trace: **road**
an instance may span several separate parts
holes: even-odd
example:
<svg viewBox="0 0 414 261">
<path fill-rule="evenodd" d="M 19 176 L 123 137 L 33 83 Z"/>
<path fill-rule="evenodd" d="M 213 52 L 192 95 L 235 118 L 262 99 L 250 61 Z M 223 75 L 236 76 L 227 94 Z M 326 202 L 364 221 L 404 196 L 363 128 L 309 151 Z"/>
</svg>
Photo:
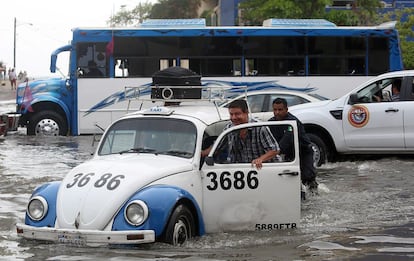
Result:
<svg viewBox="0 0 414 261">
<path fill-rule="evenodd" d="M 13 100 L 16 98 L 16 92 L 15 90 L 11 90 L 11 86 L 9 81 L 7 80 L 2 80 L 4 81 L 0 81 L 0 102 L 3 102 Z"/>
</svg>

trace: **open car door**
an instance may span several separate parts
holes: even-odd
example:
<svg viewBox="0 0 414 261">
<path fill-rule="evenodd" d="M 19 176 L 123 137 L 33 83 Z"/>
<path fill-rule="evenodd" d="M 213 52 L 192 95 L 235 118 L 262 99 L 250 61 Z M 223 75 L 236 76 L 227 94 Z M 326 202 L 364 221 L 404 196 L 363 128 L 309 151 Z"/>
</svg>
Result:
<svg viewBox="0 0 414 261">
<path fill-rule="evenodd" d="M 301 185 L 300 179 L 299 151 L 297 125 L 295 121 L 274 121 L 270 122 L 260 122 L 245 124 L 233 127 L 223 132 L 217 139 L 201 170 L 203 179 L 203 204 L 202 208 L 205 225 L 207 232 L 260 230 L 292 229 L 297 227 L 300 220 L 300 189 Z M 230 135 L 236 135 L 244 128 L 263 128 L 264 125 L 269 130 L 277 125 L 290 125 L 293 134 L 292 145 L 294 149 L 294 158 L 289 161 L 265 162 L 260 170 L 256 169 L 250 162 L 242 163 L 232 163 L 228 161 L 227 148 Z"/>
</svg>

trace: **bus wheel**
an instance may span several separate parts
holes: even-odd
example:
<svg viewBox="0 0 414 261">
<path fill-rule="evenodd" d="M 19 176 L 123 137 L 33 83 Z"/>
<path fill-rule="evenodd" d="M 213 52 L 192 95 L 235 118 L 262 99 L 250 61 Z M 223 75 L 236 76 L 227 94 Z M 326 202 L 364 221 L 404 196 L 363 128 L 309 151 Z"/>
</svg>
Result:
<svg viewBox="0 0 414 261">
<path fill-rule="evenodd" d="M 327 153 L 328 153 L 326 144 L 324 142 L 320 137 L 314 134 L 309 133 L 307 134 L 310 139 L 312 148 L 313 150 L 314 165 L 316 166 L 320 166 L 326 162 L 327 158 Z"/>
<path fill-rule="evenodd" d="M 174 210 L 170 218 L 167 226 L 165 232 L 164 242 L 177 246 L 182 245 L 195 235 L 195 225 L 194 218 L 191 212 L 187 207 L 183 205 L 178 205 Z"/>
<path fill-rule="evenodd" d="M 65 136 L 68 131 L 67 123 L 61 115 L 56 112 L 52 111 L 42 111 L 35 114 L 30 118 L 29 123 L 27 127 L 27 135 L 46 136 Z"/>
</svg>

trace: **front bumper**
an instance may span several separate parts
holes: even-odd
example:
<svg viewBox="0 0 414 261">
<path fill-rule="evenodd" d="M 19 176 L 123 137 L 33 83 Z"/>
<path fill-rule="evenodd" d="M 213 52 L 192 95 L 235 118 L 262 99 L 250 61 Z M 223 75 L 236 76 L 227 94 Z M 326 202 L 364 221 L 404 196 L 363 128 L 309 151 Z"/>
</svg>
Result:
<svg viewBox="0 0 414 261">
<path fill-rule="evenodd" d="M 35 227 L 17 223 L 16 225 L 17 235 L 26 239 L 46 241 L 60 243 L 75 245 L 95 246 L 111 244 L 138 244 L 155 242 L 155 232 L 152 230 L 139 230 L 117 231 L 106 231 L 67 229 L 60 229 L 45 227 Z"/>
</svg>

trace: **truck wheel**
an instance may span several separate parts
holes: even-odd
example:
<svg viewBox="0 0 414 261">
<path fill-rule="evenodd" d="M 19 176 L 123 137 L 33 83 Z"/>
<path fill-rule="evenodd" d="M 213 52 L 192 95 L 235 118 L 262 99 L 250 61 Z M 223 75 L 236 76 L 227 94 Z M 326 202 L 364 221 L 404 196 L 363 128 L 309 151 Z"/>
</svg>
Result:
<svg viewBox="0 0 414 261">
<path fill-rule="evenodd" d="M 314 165 L 316 166 L 320 166 L 326 162 L 327 156 L 328 150 L 327 152 L 327 147 L 323 140 L 318 136 L 314 134 L 309 133 L 307 134 L 310 139 L 314 153 L 313 157 L 314 159 Z"/>
<path fill-rule="evenodd" d="M 194 218 L 192 214 L 188 208 L 183 205 L 178 205 L 174 210 L 169 220 L 168 224 L 166 228 L 164 241 L 167 243 L 178 246 L 182 245 L 195 235 L 195 225 Z"/>
<path fill-rule="evenodd" d="M 56 112 L 52 111 L 42 111 L 35 114 L 29 119 L 29 123 L 27 127 L 27 135 L 46 136 L 65 136 L 68 131 L 68 127 L 65 119 L 61 115 Z"/>
</svg>

